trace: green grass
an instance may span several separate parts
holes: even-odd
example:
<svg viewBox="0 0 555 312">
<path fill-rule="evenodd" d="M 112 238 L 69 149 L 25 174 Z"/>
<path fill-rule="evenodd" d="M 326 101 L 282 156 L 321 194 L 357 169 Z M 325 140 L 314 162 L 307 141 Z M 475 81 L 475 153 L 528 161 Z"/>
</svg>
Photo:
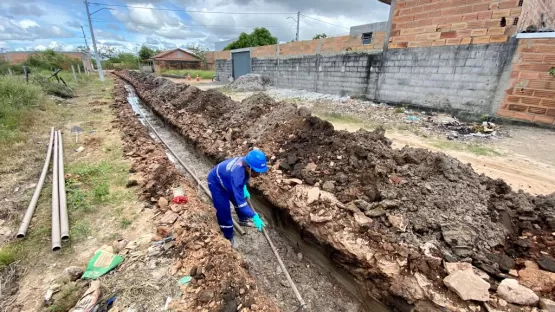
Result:
<svg viewBox="0 0 555 312">
<path fill-rule="evenodd" d="M 397 107 L 394 109 L 394 113 L 403 113 L 405 112 L 405 108 L 401 107 Z"/>
<path fill-rule="evenodd" d="M 18 77 L 0 76 L 0 144 L 5 143 L 11 143 L 17 140 L 21 139 L 21 129 L 32 123 L 32 115 L 29 111 L 33 108 L 39 108 L 43 101 L 44 95 L 40 87 L 32 84 L 27 84 Z"/>
<path fill-rule="evenodd" d="M 168 69 L 170 70 L 162 70 L 162 74 L 168 74 L 182 76 L 187 76 L 189 73 L 193 79 L 197 77 L 197 75 L 202 79 L 212 79 L 215 75 L 215 71 L 209 70 L 196 70 L 188 69 L 178 70 L 174 70 Z"/>
<path fill-rule="evenodd" d="M 81 240 L 87 238 L 92 232 L 89 225 L 85 221 L 81 220 L 79 220 L 74 223 L 72 227 L 70 227 L 70 233 L 73 240 Z"/>
<path fill-rule="evenodd" d="M 332 112 L 326 112 L 318 116 L 325 120 L 332 122 L 339 122 L 355 124 L 364 124 L 363 120 L 356 117 Z"/>
<path fill-rule="evenodd" d="M 123 229 L 125 229 L 129 227 L 132 223 L 132 221 L 126 218 L 122 218 L 120 221 L 120 227 Z"/>
<path fill-rule="evenodd" d="M 443 150 L 444 149 L 469 152 L 470 153 L 481 156 L 498 156 L 503 155 L 492 148 L 476 143 L 466 143 L 450 141 L 438 141 L 433 143 L 432 142 L 432 146 Z"/>
<path fill-rule="evenodd" d="M 0 269 L 2 269 L 7 266 L 16 261 L 16 254 L 15 254 L 13 249 L 8 247 L 4 247 L 0 249 Z"/>
</svg>

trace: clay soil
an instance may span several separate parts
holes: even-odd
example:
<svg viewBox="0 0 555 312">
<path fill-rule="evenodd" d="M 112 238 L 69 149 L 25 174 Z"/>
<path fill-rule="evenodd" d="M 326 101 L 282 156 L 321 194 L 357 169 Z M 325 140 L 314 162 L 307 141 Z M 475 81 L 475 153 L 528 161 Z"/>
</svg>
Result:
<svg viewBox="0 0 555 312">
<path fill-rule="evenodd" d="M 251 181 L 251 187 L 293 220 L 305 238 L 329 250 L 334 261 L 353 275 L 368 294 L 402 310 L 414 307 L 422 310 L 439 306 L 453 311 L 470 305 L 447 290 L 441 281 L 447 274 L 441 262 L 466 261 L 488 273 L 492 289 L 507 275 L 509 269 L 523 269 L 525 260 L 536 260 L 543 252 L 553 257 L 555 253 L 553 232 L 555 228 L 555 196 L 532 196 L 521 191 L 515 193 L 503 180 L 495 180 L 477 173 L 469 166 L 447 155 L 414 148 L 393 149 L 391 141 L 384 136 L 384 130 L 348 132 L 334 130 L 332 125 L 289 103 L 278 103 L 264 95 L 259 94 L 238 103 L 214 90 L 203 92 L 193 86 L 177 85 L 168 80 L 133 72 L 117 73 L 135 86 L 140 97 L 167 122 L 180 130 L 185 139 L 213 160 L 218 161 L 230 156 L 244 154 L 251 147 L 262 148 L 271 158 L 271 171 L 266 175 Z M 544 296 L 553 298 L 552 284 L 536 285 L 537 281 L 521 278 L 521 282 Z M 415 284 L 420 286 L 420 292 L 411 292 Z"/>
<path fill-rule="evenodd" d="M 171 268 L 171 274 L 179 276 L 189 275 L 194 277 L 189 284 L 181 287 L 182 297 L 171 302 L 171 311 L 190 311 L 194 310 L 213 311 L 279 311 L 275 304 L 260 293 L 254 281 L 247 272 L 246 265 L 239 254 L 232 249 L 229 243 L 219 232 L 212 208 L 197 197 L 195 189 L 168 159 L 162 146 L 151 138 L 147 130 L 138 120 L 126 100 L 127 96 L 121 80 L 115 87 L 114 94 L 118 125 L 124 135 L 124 153 L 133 163 L 132 169 L 140 174 L 139 185 L 142 191 L 141 198 L 146 200 L 163 198 L 172 199 L 171 188 L 182 186 L 189 201 L 185 204 L 171 204 L 159 205 L 160 212 L 156 221 L 158 225 L 157 232 L 160 240 L 171 232 L 176 239 L 176 250 L 173 251 L 176 259 Z"/>
</svg>

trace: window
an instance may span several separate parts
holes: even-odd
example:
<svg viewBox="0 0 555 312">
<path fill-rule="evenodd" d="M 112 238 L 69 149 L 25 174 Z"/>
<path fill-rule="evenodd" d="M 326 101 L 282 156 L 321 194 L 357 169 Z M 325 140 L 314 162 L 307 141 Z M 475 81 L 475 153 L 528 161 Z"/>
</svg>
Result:
<svg viewBox="0 0 555 312">
<path fill-rule="evenodd" d="M 521 7 L 523 6 L 523 1 L 525 0 L 519 0 L 518 6 Z"/>
<path fill-rule="evenodd" d="M 517 16 L 515 19 L 514 17 L 513 25 L 518 25 L 519 18 Z"/>
<path fill-rule="evenodd" d="M 368 44 L 370 44 L 372 40 L 372 37 L 373 33 L 371 32 L 369 33 L 363 33 L 362 36 L 362 43 L 363 45 Z"/>
</svg>

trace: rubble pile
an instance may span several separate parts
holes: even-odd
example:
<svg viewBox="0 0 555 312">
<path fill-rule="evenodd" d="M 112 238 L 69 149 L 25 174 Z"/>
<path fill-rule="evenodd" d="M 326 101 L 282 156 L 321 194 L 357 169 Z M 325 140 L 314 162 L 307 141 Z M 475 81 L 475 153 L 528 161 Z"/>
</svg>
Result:
<svg viewBox="0 0 555 312">
<path fill-rule="evenodd" d="M 412 309 L 434 311 L 442 308 L 451 311 L 466 311 L 479 309 L 520 310 L 518 305 L 533 306 L 539 304 L 527 290 L 533 291 L 541 300 L 554 299 L 555 279 L 550 264 L 555 254 L 555 195 L 534 197 L 522 192 L 513 192 L 505 182 L 477 174 L 470 166 L 446 155 L 408 147 L 395 151 L 381 128 L 371 132 L 362 130 L 352 133 L 334 130 L 332 125 L 289 103 L 277 102 L 264 95 L 258 94 L 239 103 L 185 86 L 177 87 L 170 82 L 161 83 L 152 76 L 133 72 L 118 72 L 120 76 L 134 85 L 138 93 L 151 108 L 204 154 L 216 160 L 246 153 L 250 147 L 262 148 L 269 156 L 272 170 L 266 175 L 251 180 L 251 186 L 292 219 L 305 238 L 329 251 L 332 259 L 352 274 L 364 292 L 403 311 Z M 527 299 L 516 300 L 517 292 Z M 512 282 L 506 279 L 518 279 L 518 287 Z"/>
<path fill-rule="evenodd" d="M 186 276 L 188 281 L 181 286 L 182 297 L 171 301 L 170 310 L 175 311 L 190 311 L 194 310 L 213 311 L 275 311 L 279 310 L 272 302 L 258 292 L 255 282 L 246 271 L 244 262 L 238 253 L 233 250 L 227 240 L 220 234 L 212 207 L 204 203 L 197 196 L 195 190 L 169 160 L 160 144 L 153 141 L 145 127 L 136 119 L 133 111 L 127 102 L 125 90 L 121 81 L 116 86 L 114 91 L 115 103 L 114 107 L 118 111 L 117 123 L 124 135 L 124 154 L 133 161 L 132 171 L 142 176 L 137 182 L 141 191 L 140 197 L 155 204 L 160 212 L 156 220 L 158 239 L 164 239 L 171 234 L 175 240 L 174 252 L 177 259 L 171 268 L 171 275 Z M 171 203 L 172 187 L 181 186 L 188 198 L 187 204 Z"/>
<path fill-rule="evenodd" d="M 227 86 L 231 90 L 240 92 L 257 91 L 264 91 L 270 85 L 270 81 L 269 77 L 258 74 L 248 74 L 240 77 L 236 79 Z"/>
</svg>

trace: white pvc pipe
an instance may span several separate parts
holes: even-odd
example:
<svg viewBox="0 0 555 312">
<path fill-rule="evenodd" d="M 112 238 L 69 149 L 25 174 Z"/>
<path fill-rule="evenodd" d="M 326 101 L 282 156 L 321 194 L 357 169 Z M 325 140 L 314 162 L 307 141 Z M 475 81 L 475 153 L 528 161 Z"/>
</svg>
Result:
<svg viewBox="0 0 555 312">
<path fill-rule="evenodd" d="M 64 242 L 70 238 L 69 231 L 69 224 L 67 206 L 65 184 L 64 168 L 63 147 L 62 135 L 60 130 L 58 130 L 58 159 L 58 174 L 59 198 L 60 220 L 60 226 L 61 238 Z"/>
<path fill-rule="evenodd" d="M 52 191 L 52 210 L 51 227 L 52 251 L 59 251 L 61 248 L 60 224 L 59 203 L 59 197 L 58 182 L 59 178 L 58 171 L 58 152 L 59 148 L 57 148 L 58 144 L 58 136 L 56 131 L 54 138 L 54 151 L 53 168 Z"/>
</svg>

